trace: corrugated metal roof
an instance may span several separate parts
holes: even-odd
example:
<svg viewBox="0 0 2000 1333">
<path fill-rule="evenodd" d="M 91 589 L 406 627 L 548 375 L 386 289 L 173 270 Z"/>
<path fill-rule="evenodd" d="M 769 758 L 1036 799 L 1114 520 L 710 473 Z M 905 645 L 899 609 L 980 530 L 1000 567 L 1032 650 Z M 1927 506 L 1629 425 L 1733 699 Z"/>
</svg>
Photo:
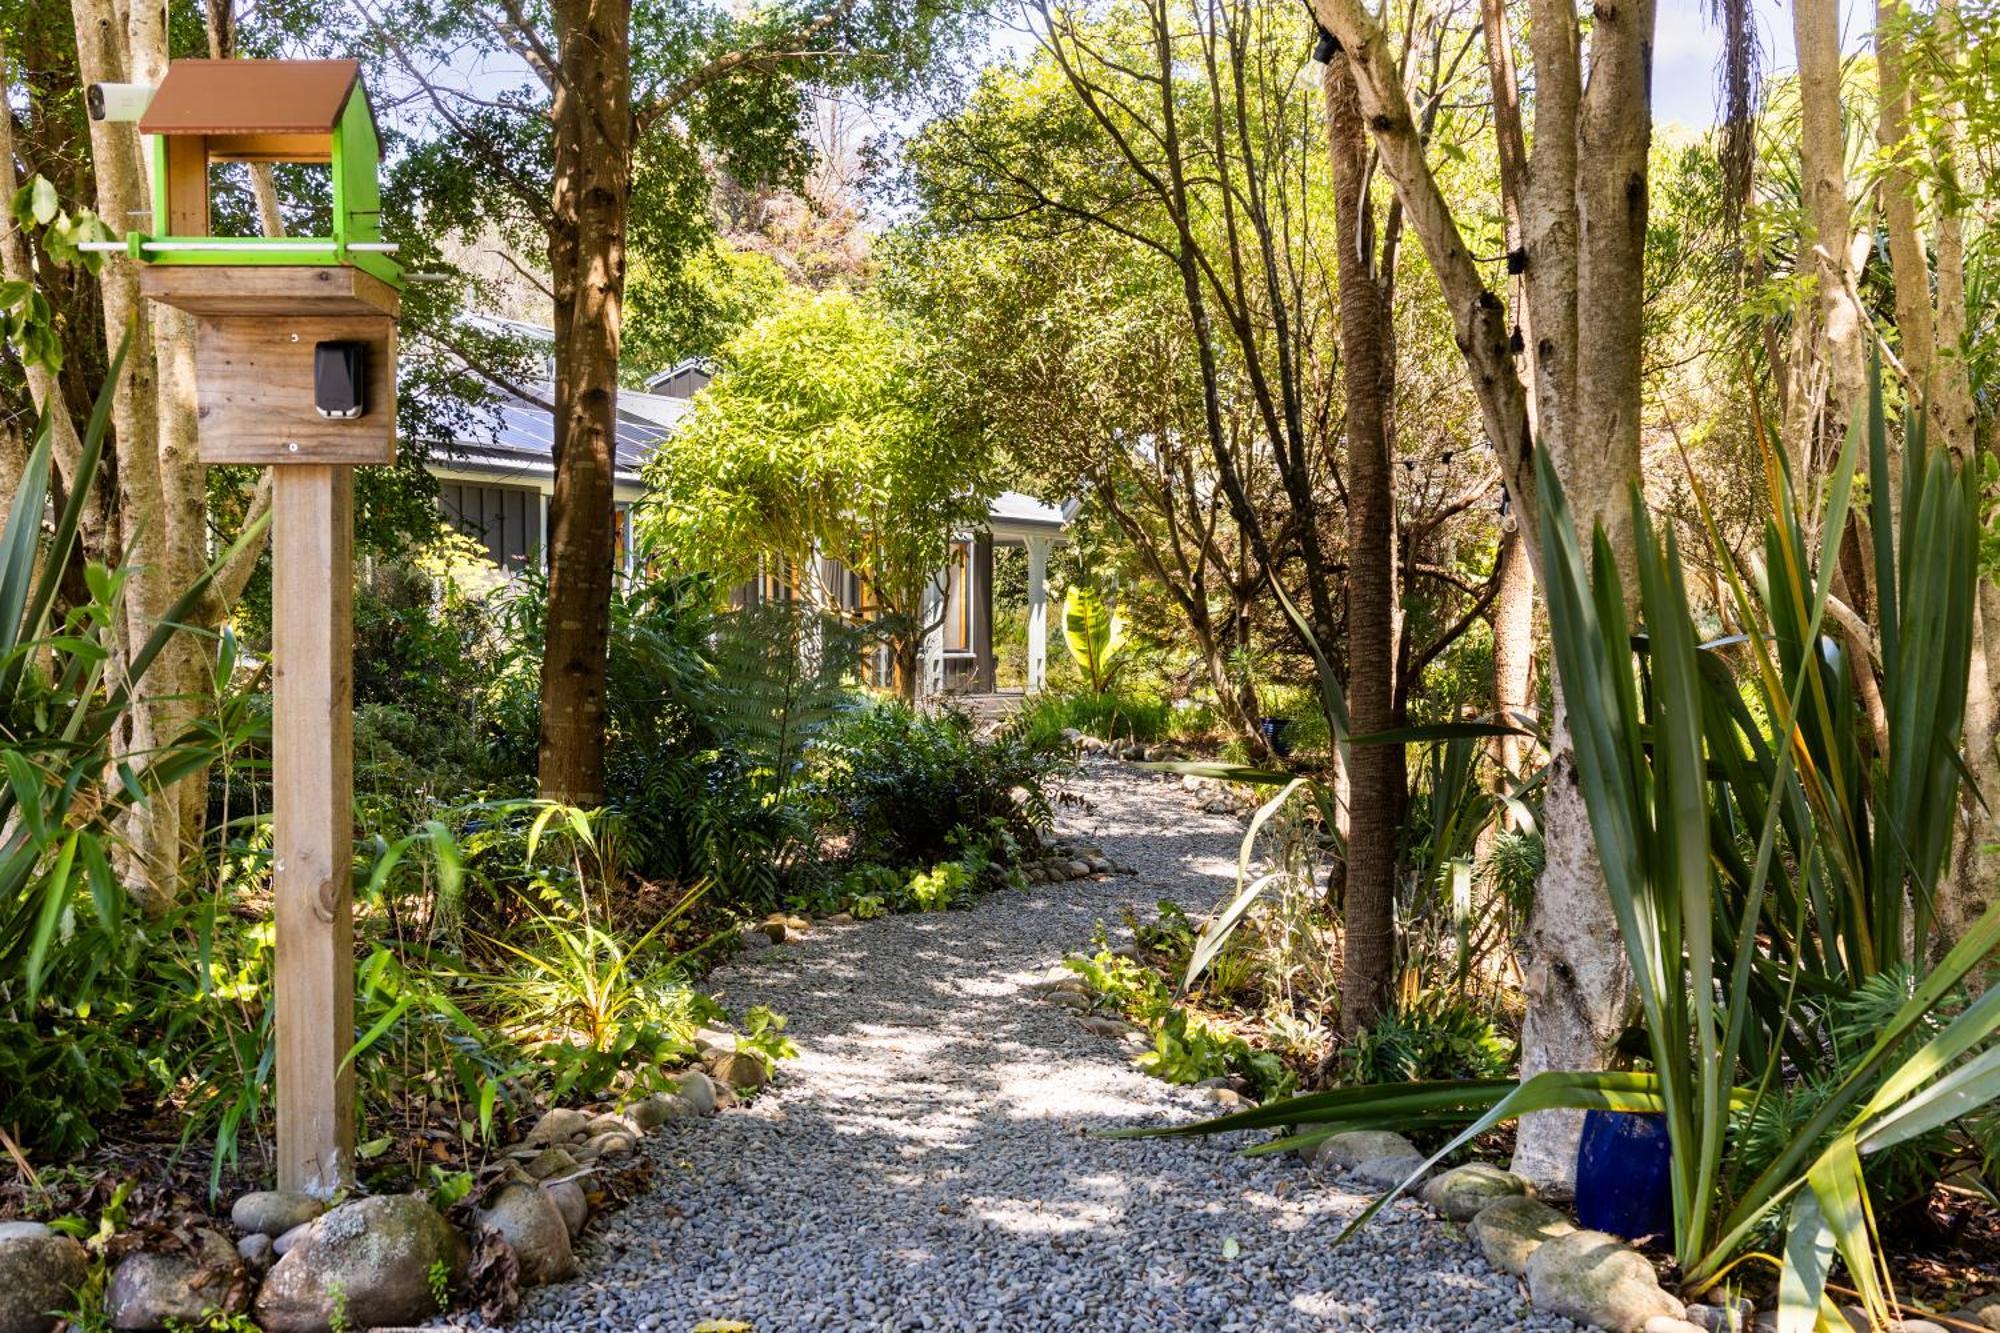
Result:
<svg viewBox="0 0 2000 1333">
<path fill-rule="evenodd" d="M 454 468 L 505 473 L 550 469 L 553 457 L 553 415 L 540 403 L 511 395 L 502 395 L 489 405 L 488 428 L 473 427 L 456 441 L 440 462 Z M 633 412 L 626 404 L 627 397 L 650 397 L 622 393 L 613 460 L 618 479 L 636 484 L 645 458 L 670 434 L 669 424 Z M 534 389 L 552 396 L 552 386 L 540 385 Z"/>
<path fill-rule="evenodd" d="M 989 519 L 997 522 L 1016 523 L 1060 528 L 1067 524 L 1070 508 L 1051 505 L 1025 493 L 1006 491 L 997 495 L 989 505 Z"/>
<path fill-rule="evenodd" d="M 356 60 L 306 60 L 186 59 L 173 61 L 138 123 L 141 133 L 173 135 L 253 133 L 315 134 L 332 132 L 359 80 L 360 65 Z"/>
</svg>

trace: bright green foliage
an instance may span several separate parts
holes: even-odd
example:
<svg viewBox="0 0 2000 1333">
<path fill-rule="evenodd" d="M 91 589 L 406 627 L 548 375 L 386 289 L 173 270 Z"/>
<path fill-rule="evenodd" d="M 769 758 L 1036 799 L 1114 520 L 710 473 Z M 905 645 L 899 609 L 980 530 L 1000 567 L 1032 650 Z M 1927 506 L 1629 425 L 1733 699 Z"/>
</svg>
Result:
<svg viewBox="0 0 2000 1333">
<path fill-rule="evenodd" d="M 943 911 L 964 904 L 969 898 L 972 885 L 971 877 L 960 863 L 945 862 L 927 871 L 919 872 L 910 879 L 907 888 L 910 899 L 919 912 Z"/>
<path fill-rule="evenodd" d="M 1175 995 L 1156 971 L 1133 959 L 1112 953 L 1106 945 L 1092 956 L 1065 958 L 1065 966 L 1077 974 L 1094 995 L 1149 1032 L 1154 1045 L 1137 1056 L 1134 1063 L 1150 1074 L 1175 1084 L 1191 1084 L 1233 1074 L 1248 1080 L 1259 1098 L 1280 1095 L 1292 1088 L 1294 1078 L 1275 1054 L 1259 1049 L 1176 1002 Z"/>
<path fill-rule="evenodd" d="M 738 1038 L 736 1049 L 756 1056 L 764 1065 L 767 1076 L 775 1071 L 778 1061 L 797 1057 L 798 1052 L 794 1043 L 783 1035 L 787 1020 L 784 1015 L 760 1004 L 751 1006 L 745 1013 L 745 1032 Z"/>
<path fill-rule="evenodd" d="M 1083 584 L 1072 584 L 1066 592 L 1063 610 L 1063 628 L 1066 645 L 1092 693 L 1102 695 L 1110 692 L 1122 662 L 1119 656 L 1127 641 L 1122 618 L 1099 594 Z"/>
<path fill-rule="evenodd" d="M 1163 1017 L 1153 1032 L 1154 1042 L 1152 1049 L 1141 1053 L 1135 1061 L 1141 1069 L 1167 1082 L 1187 1085 L 1226 1075 L 1230 1072 L 1230 1040 L 1220 1034 L 1203 1019 L 1180 1008 L 1174 1008 Z"/>
<path fill-rule="evenodd" d="M 721 370 L 670 443 L 655 454 L 645 470 L 652 497 L 638 523 L 656 555 L 672 567 L 744 578 L 763 565 L 802 572 L 802 596 L 825 599 L 809 571 L 815 556 L 837 558 L 862 581 L 864 600 L 880 609 L 892 635 L 910 658 L 927 623 L 925 600 L 948 561 L 952 538 L 982 518 L 993 486 L 980 442 L 931 410 L 918 350 L 898 327 L 861 299 L 830 293 L 796 302 L 758 321 L 725 346 Z"/>
<path fill-rule="evenodd" d="M 1176 1008 L 1172 990 L 1155 970 L 1132 958 L 1112 953 L 1107 946 L 1099 949 L 1094 955 L 1064 959 L 1064 965 L 1084 981 L 1093 994 L 1109 1002 L 1114 1009 L 1143 1026 L 1153 1027 Z"/>
<path fill-rule="evenodd" d="M 951 857 L 971 841 L 988 841 L 994 832 L 1025 842 L 1047 825 L 1052 815 L 1047 787 L 1048 752 L 1010 733 L 985 742 L 973 736 L 970 721 L 955 715 L 924 717 L 899 704 L 883 703 L 854 708 L 829 725 L 814 744 L 812 797 L 832 834 L 845 839 L 856 861 L 896 867 L 927 867 Z"/>
<path fill-rule="evenodd" d="M 104 239 L 110 235 L 93 213 L 86 210 L 73 214 L 63 209 L 55 186 L 42 175 L 34 175 L 17 189 L 8 204 L 11 221 L 25 237 L 31 235 L 54 263 L 64 265 L 79 263 L 93 275 L 101 268 L 102 256 L 77 249 L 82 242 Z M 30 281 L 0 281 L 0 339 L 27 364 L 58 372 L 65 362 L 59 322 L 45 291 Z"/>
<path fill-rule="evenodd" d="M 1516 1066 L 1517 1044 L 1498 1027 L 1486 1006 L 1438 990 L 1419 994 L 1411 1004 L 1398 1004 L 1361 1033 L 1342 1053 L 1350 1082 L 1365 1084 L 1386 1084 L 1460 1078 L 1483 1079 L 1505 1078 Z"/>
<path fill-rule="evenodd" d="M 1016 716 L 1018 724 L 1028 735 L 1052 744 L 1061 742 L 1063 732 L 1072 729 L 1101 739 L 1152 742 L 1166 738 L 1181 720 L 1163 698 L 1132 692 L 1128 689 L 1077 693 L 1043 692 L 1031 697 Z M 1195 715 L 1194 722 L 1205 725 L 1209 719 L 1208 710 L 1185 710 Z"/>
<path fill-rule="evenodd" d="M 825 910 L 844 910 L 858 920 L 872 919 L 894 911 L 934 912 L 973 907 L 978 892 L 1020 883 L 1007 864 L 1017 843 L 1002 821 L 994 821 L 983 833 L 954 828 L 946 840 L 960 849 L 955 857 L 912 872 L 881 863 L 862 864 L 849 871 L 819 906 Z"/>
<path fill-rule="evenodd" d="M 94 1114 L 123 1100 L 125 1089 L 142 1071 L 147 1025 L 160 1017 L 139 999 L 151 953 L 173 925 L 127 919 L 124 890 L 112 868 L 115 819 L 153 790 L 209 763 L 224 719 L 173 740 L 149 756 L 119 752 L 118 730 L 134 687 L 209 587 L 207 573 L 182 595 L 159 628 L 131 652 L 122 678 L 108 676 L 112 636 L 123 622 L 124 571 L 91 562 L 84 571 L 89 598 L 56 620 L 57 594 L 102 457 L 112 405 L 108 383 L 81 435 L 82 451 L 48 540 L 42 535 L 51 482 L 52 422 L 43 418 L 0 534 L 0 1124 L 33 1125 L 39 1139 L 67 1147 L 90 1138 Z"/>
<path fill-rule="evenodd" d="M 692 253 L 679 268 L 644 253 L 634 256 L 627 274 L 627 333 L 621 344 L 621 360 L 627 367 L 657 370 L 674 366 L 686 359 L 716 357 L 730 340 L 788 299 L 790 289 L 784 272 L 772 258 L 754 251 L 740 250 L 719 238 Z"/>
</svg>

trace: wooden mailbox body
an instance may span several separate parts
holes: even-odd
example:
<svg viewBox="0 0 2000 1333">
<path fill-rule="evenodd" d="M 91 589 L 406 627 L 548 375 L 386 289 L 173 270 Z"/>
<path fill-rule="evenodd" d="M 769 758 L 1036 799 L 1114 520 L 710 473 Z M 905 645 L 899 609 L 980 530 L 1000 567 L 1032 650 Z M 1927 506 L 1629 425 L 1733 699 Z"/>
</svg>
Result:
<svg viewBox="0 0 2000 1333">
<path fill-rule="evenodd" d="M 154 234 L 128 238 L 134 258 L 143 258 L 142 291 L 195 317 L 200 458 L 216 464 L 392 464 L 395 452 L 395 327 L 401 270 L 389 254 L 350 247 L 380 243 L 379 139 L 355 61 L 184 60 L 173 62 L 138 124 L 147 146 L 155 201 Z M 329 163 L 332 183 L 331 237 L 211 237 L 210 170 L 217 163 Z M 324 418 L 314 407 L 314 349 L 323 341 L 361 342 L 367 350 L 363 413 L 351 419 Z"/>
<path fill-rule="evenodd" d="M 195 316 L 200 458 L 210 464 L 393 464 L 395 456 L 396 289 L 354 267 L 237 267 L 147 266 L 142 275 L 143 294 Z M 314 407 L 314 351 L 320 341 L 359 341 L 367 347 L 364 412 L 352 420 L 323 418 Z"/>
</svg>

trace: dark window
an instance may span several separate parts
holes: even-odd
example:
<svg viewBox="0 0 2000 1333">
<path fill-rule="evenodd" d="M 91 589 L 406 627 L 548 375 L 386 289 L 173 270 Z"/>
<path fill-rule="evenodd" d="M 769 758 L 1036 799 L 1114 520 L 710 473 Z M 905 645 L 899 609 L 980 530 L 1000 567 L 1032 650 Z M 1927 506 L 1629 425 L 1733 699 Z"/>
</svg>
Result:
<svg viewBox="0 0 2000 1333">
<path fill-rule="evenodd" d="M 440 486 L 441 507 L 446 518 L 463 533 L 484 544 L 488 557 L 508 572 L 520 572 L 538 558 L 541 539 L 541 495 L 530 488 L 449 483 Z"/>
</svg>

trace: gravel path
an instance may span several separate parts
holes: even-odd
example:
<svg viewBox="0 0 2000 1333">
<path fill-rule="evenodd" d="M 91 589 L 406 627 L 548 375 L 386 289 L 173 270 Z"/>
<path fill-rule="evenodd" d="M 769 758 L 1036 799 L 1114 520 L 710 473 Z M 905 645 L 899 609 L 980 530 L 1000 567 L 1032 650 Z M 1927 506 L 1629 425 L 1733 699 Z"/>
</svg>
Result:
<svg viewBox="0 0 2000 1333">
<path fill-rule="evenodd" d="M 1063 831 L 1094 842 L 1140 875 L 1006 890 L 967 912 L 903 916 L 813 932 L 809 939 L 744 958 L 712 977 L 732 1011 L 763 1002 L 783 1011 L 801 1052 L 764 1096 L 713 1119 L 671 1125 L 646 1140 L 660 1167 L 655 1194 L 592 1224 L 581 1280 L 532 1292 L 515 1327 L 529 1330 L 630 1329 L 685 1333 L 702 1320 L 743 1320 L 758 1330 L 1002 1330 L 1573 1329 L 1566 1321 L 1531 1315 L 1514 1280 L 1494 1274 L 1465 1242 L 1412 1204 L 1401 1204 L 1342 1249 L 1328 1248 L 1335 1233 L 1366 1201 L 1279 1159 L 1243 1160 L 1218 1140 L 1101 1141 L 1087 1130 L 1185 1119 L 1215 1110 L 1206 1093 L 1172 1087 L 1138 1073 L 1117 1041 L 1084 1032 L 1075 1015 L 1036 999 L 1023 988 L 1088 941 L 1099 920 L 1121 940 L 1123 911 L 1167 896 L 1204 911 L 1232 884 L 1239 823 L 1197 811 L 1176 782 L 1097 762 L 1076 785 L 1092 808 L 1065 814 Z"/>
</svg>

